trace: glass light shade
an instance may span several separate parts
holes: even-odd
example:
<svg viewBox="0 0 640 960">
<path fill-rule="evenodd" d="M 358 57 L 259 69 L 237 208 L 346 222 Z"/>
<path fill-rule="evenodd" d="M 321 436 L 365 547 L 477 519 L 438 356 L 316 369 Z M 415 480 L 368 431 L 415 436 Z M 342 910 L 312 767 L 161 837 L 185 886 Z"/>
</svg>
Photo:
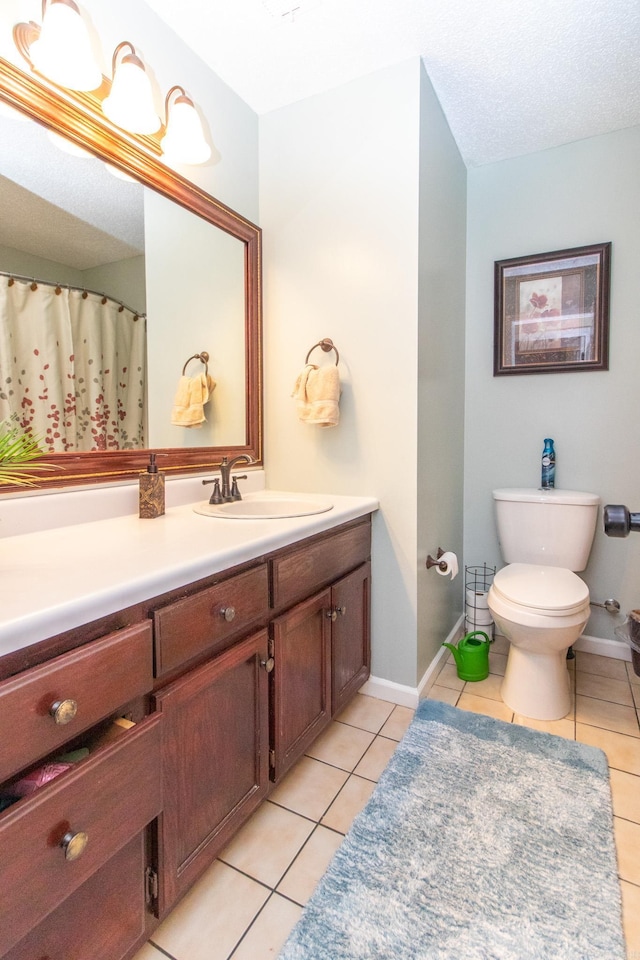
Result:
<svg viewBox="0 0 640 960">
<path fill-rule="evenodd" d="M 50 0 L 44 13 L 39 37 L 30 44 L 29 57 L 34 68 L 55 83 L 74 90 L 87 91 L 98 89 L 102 82 L 102 74 L 94 58 L 88 32 L 76 4 L 67 0 Z"/>
<path fill-rule="evenodd" d="M 161 121 L 154 109 L 151 83 L 139 58 L 134 55 L 126 55 L 117 66 L 109 94 L 102 103 L 102 108 L 106 116 L 116 125 L 132 133 L 147 134 L 155 133 L 161 127 Z"/>
<path fill-rule="evenodd" d="M 195 165 L 205 163 L 211 155 L 211 149 L 204 136 L 199 116 L 191 100 L 185 96 L 180 96 L 174 101 L 169 110 L 166 133 L 161 142 L 161 146 L 164 157 L 170 162 L 190 164 Z"/>
</svg>

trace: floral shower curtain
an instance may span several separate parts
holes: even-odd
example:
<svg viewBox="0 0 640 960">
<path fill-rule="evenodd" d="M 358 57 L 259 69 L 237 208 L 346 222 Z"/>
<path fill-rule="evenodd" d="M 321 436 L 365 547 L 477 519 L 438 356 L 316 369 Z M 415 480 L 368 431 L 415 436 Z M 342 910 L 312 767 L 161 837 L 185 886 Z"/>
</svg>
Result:
<svg viewBox="0 0 640 960">
<path fill-rule="evenodd" d="M 100 294 L 38 282 L 4 277 L 0 277 L 0 420 L 15 413 L 21 426 L 37 437 L 43 447 L 52 452 L 136 449 L 145 448 L 146 402 L 146 320 L 120 304 Z"/>
</svg>

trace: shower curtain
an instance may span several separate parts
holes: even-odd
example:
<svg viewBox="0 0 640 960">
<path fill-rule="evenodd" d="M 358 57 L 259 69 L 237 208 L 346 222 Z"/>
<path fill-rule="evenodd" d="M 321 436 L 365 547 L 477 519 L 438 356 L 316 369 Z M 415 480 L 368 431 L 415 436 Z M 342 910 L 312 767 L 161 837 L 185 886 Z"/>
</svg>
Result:
<svg viewBox="0 0 640 960">
<path fill-rule="evenodd" d="M 15 414 L 21 426 L 35 436 L 48 452 L 137 449 L 145 447 L 146 403 L 146 319 L 103 295 L 82 290 L 3 276 L 0 280 L 0 420 Z"/>
</svg>

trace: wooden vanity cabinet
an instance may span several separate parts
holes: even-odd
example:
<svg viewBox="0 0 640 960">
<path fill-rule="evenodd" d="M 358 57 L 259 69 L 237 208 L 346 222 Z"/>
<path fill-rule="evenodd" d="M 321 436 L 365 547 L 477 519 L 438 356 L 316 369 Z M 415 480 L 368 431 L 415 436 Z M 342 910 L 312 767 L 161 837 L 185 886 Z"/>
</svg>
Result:
<svg viewBox="0 0 640 960">
<path fill-rule="evenodd" d="M 275 606 L 288 606 L 287 610 L 273 620 L 271 651 L 274 657 L 271 697 L 271 720 L 272 736 L 271 777 L 276 781 L 286 772 L 337 713 L 345 706 L 369 675 L 370 651 L 369 591 L 370 577 L 370 522 L 367 518 L 279 553 L 272 561 L 272 593 Z M 325 589 L 296 604 L 291 602 L 327 584 Z"/>
<path fill-rule="evenodd" d="M 365 562 L 332 586 L 330 607 L 331 615 L 331 661 L 332 667 L 331 690 L 331 711 L 334 718 L 353 697 L 370 675 L 370 591 L 371 569 L 370 562 Z"/>
<path fill-rule="evenodd" d="M 369 605 L 370 563 L 366 562 L 327 589 L 303 602 L 274 620 L 271 650 L 274 657 L 271 700 L 272 751 L 271 758 L 271 776 L 276 782 L 291 767 L 318 735 L 351 699 L 369 676 L 370 650 Z"/>
<path fill-rule="evenodd" d="M 214 583 L 153 611 L 156 651 L 155 709 L 162 714 L 164 803 L 158 826 L 158 916 L 162 918 L 224 847 L 268 793 L 366 679 L 368 672 L 369 629 L 368 606 L 370 521 L 368 517 L 269 554 L 252 566 L 224 574 Z M 166 682 L 162 677 L 169 668 L 173 671 Z"/>
<path fill-rule="evenodd" d="M 114 633 L 0 683 L 0 715 L 6 723 L 2 755 L 3 771 L 12 775 L 3 785 L 5 795 L 26 774 L 72 749 L 88 745 L 90 753 L 45 785 L 29 793 L 0 813 L 1 873 L 3 892 L 0 902 L 0 957 L 63 960 L 82 956 L 86 934 L 69 926 L 69 917 L 79 916 L 88 904 L 86 883 L 104 892 L 83 921 L 105 929 L 105 941 L 86 954 L 94 960 L 119 960 L 131 946 L 130 936 L 134 927 L 142 938 L 148 917 L 145 900 L 147 826 L 157 817 L 162 807 L 161 786 L 160 715 L 143 717 L 116 737 L 104 737 L 105 729 L 128 701 L 148 695 L 153 685 L 151 624 L 144 622 Z M 128 888 L 124 926 L 130 933 L 122 940 L 119 930 L 106 931 L 113 919 L 104 911 L 104 901 L 119 899 L 118 885 Z"/>
<path fill-rule="evenodd" d="M 131 955 L 132 945 L 140 944 L 148 938 L 147 924 L 149 915 L 146 904 L 143 878 L 148 857 L 144 834 L 138 834 L 43 921 L 22 939 L 16 946 L 3 956 L 3 960 L 118 960 Z"/>
<path fill-rule="evenodd" d="M 159 916 L 163 916 L 171 905 L 189 888 L 197 877 L 213 860 L 266 795 L 269 779 L 267 631 L 261 630 L 155 693 L 155 704 L 163 719 L 164 805 L 158 828 Z"/>
<path fill-rule="evenodd" d="M 274 659 L 271 696 L 272 750 L 271 757 L 271 777 L 277 781 L 287 771 L 331 720 L 331 624 L 329 618 L 331 591 L 326 590 L 295 606 L 291 611 L 275 619 L 272 626 L 273 633 L 270 651 Z"/>
<path fill-rule="evenodd" d="M 0 958 L 8 960 L 128 960 L 228 842 L 274 786 L 365 681 L 369 670 L 370 516 L 297 542 L 239 567 L 108 616 L 53 640 L 66 651 L 52 659 L 29 652 L 29 668 L 0 682 L 0 727 L 9 733 L 0 742 L 0 782 L 10 783 L 28 770 L 100 733 L 117 716 L 129 715 L 137 722 L 116 740 L 102 743 L 75 767 L 0 813 L 0 880 Z M 86 850 L 75 860 L 67 860 L 68 834 L 87 833 Z"/>
</svg>

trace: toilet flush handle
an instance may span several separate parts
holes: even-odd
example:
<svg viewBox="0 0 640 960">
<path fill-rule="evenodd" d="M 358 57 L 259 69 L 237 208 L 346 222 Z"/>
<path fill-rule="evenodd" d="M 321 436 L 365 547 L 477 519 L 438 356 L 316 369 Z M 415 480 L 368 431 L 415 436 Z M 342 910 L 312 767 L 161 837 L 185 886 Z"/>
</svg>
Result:
<svg viewBox="0 0 640 960">
<path fill-rule="evenodd" d="M 604 531 L 606 535 L 612 537 L 623 538 L 633 531 L 640 532 L 640 513 L 630 513 L 627 507 L 623 505 L 606 505 L 603 510 Z"/>
<path fill-rule="evenodd" d="M 610 614 L 616 614 L 620 612 L 620 605 L 619 601 L 613 598 L 609 598 L 602 602 L 590 601 L 590 605 L 596 607 L 603 608 Z"/>
</svg>

